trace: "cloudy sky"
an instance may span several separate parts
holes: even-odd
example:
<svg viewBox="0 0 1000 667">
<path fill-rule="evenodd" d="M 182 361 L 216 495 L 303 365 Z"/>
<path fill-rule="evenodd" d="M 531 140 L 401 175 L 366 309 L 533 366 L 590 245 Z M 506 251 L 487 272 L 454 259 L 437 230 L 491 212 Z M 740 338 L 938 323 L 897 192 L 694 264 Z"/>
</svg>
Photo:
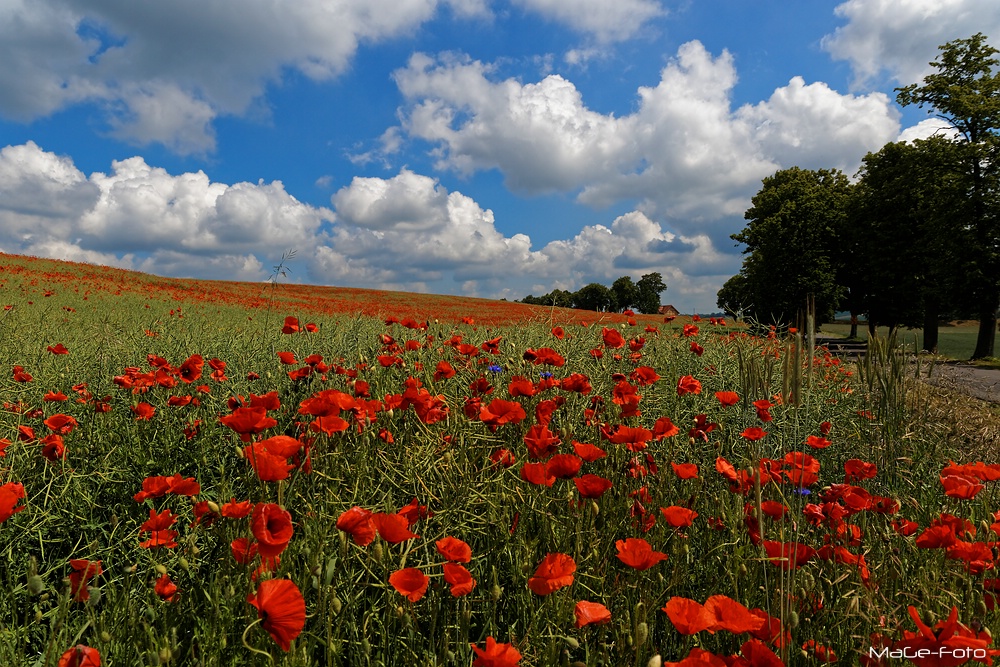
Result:
<svg viewBox="0 0 1000 667">
<path fill-rule="evenodd" d="M 893 88 L 922 80 L 941 43 L 981 32 L 1000 40 L 1000 13 L 995 0 L 291 0 L 170 0 L 0 0 L 0 251 L 115 265 L 164 275 L 250 280 L 266 279 L 284 251 L 295 250 L 291 281 L 512 298 L 660 271 L 669 287 L 662 299 L 686 312 L 713 312 L 718 288 L 741 267 L 740 250 L 729 237 L 744 226 L 743 214 L 764 177 L 793 165 L 855 172 L 864 154 L 891 141 L 930 135 L 940 124 L 921 109 L 897 107 Z"/>
</svg>

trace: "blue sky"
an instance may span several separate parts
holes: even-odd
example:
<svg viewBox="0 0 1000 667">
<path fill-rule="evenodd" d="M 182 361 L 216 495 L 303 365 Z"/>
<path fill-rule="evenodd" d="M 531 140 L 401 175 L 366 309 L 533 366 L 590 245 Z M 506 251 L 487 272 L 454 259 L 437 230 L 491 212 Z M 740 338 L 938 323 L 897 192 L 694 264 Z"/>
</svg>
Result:
<svg viewBox="0 0 1000 667">
<path fill-rule="evenodd" d="M 994 0 L 782 0 L 615 0 L 335 0 L 97 1 L 0 0 L 0 225 L 0 250 L 125 267 L 163 275 L 246 280 L 265 280 L 285 250 L 295 250 L 292 281 L 514 298 L 659 271 L 669 286 L 662 299 L 685 312 L 714 312 L 717 288 L 741 267 L 740 251 L 731 240 L 763 178 L 786 167 L 837 168 L 853 175 L 865 154 L 891 141 L 928 136 L 942 126 L 922 109 L 899 109 L 892 88 L 921 80 L 942 43 L 978 32 L 1000 36 L 1000 12 Z"/>
</svg>

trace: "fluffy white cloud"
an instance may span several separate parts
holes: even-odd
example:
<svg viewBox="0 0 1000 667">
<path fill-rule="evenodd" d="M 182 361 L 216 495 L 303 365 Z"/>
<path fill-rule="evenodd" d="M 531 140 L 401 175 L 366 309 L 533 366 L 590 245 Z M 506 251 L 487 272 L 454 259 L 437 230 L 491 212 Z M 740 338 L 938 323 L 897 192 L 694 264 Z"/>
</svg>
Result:
<svg viewBox="0 0 1000 667">
<path fill-rule="evenodd" d="M 288 194 L 280 182 L 230 185 L 211 182 L 203 172 L 174 175 L 150 166 L 139 156 L 113 163 L 111 174 L 95 173 L 88 177 L 78 170 L 69 158 L 56 156 L 30 143 L 0 149 L 0 245 L 5 251 L 135 268 L 165 275 L 184 275 L 221 278 L 261 279 L 262 264 L 258 258 L 272 255 L 276 249 L 311 247 L 321 233 L 321 226 L 334 218 L 331 211 L 303 205 Z"/>
<path fill-rule="evenodd" d="M 608 42 L 626 39 L 634 35 L 650 20 L 666 13 L 660 3 L 654 0 L 616 0 L 612 3 L 605 0 L 514 0 L 515 4 L 538 13 L 547 18 L 570 26 L 580 32 L 591 35 L 599 42 Z"/>
<path fill-rule="evenodd" d="M 1000 33 L 1000 13 L 995 0 L 847 0 L 835 8 L 836 15 L 848 22 L 823 40 L 822 45 L 834 58 L 848 61 L 853 68 L 858 85 L 865 85 L 884 73 L 902 85 L 918 83 L 933 69 L 927 64 L 938 57 L 938 46 L 956 39 L 968 38 L 979 31 L 995 39 Z"/>
<path fill-rule="evenodd" d="M 94 102 L 104 110 L 113 135 L 136 144 L 161 143 L 179 154 L 209 153 L 214 147 L 212 123 L 219 115 L 240 115 L 267 108 L 259 103 L 268 85 L 280 81 L 286 70 L 296 70 L 315 81 L 326 80 L 343 72 L 360 45 L 411 34 L 445 7 L 453 18 L 490 20 L 489 0 L 301 0 L 279 3 L 268 0 L 175 0 L 151 3 L 122 0 L 67 2 L 60 0 L 6 0 L 0 4 L 0 115 L 27 122 L 80 102 Z M 624 38 L 661 11 L 654 0 L 625 0 L 614 4 L 596 0 L 521 0 L 522 7 L 602 40 Z"/>
<path fill-rule="evenodd" d="M 854 169 L 868 150 L 876 150 L 899 134 L 898 114 L 885 94 L 842 95 L 822 83 L 808 84 L 798 76 L 763 102 L 734 109 L 730 98 L 738 76 L 729 52 L 713 56 L 697 41 L 685 43 L 662 71 L 658 85 L 638 89 L 638 109 L 622 118 L 589 110 L 573 83 L 555 74 L 534 83 L 491 79 L 491 66 L 449 53 L 436 59 L 418 53 L 394 77 L 408 104 L 402 128 L 410 135 L 433 143 L 438 168 L 467 174 L 477 170 L 499 169 L 511 189 L 531 194 L 551 191 L 578 192 L 579 201 L 599 207 L 623 200 L 635 200 L 646 213 L 668 216 L 683 234 L 697 234 L 704 222 L 742 214 L 761 179 L 780 168 L 797 165 Z"/>
<path fill-rule="evenodd" d="M 162 275 L 262 281 L 280 251 L 293 249 L 306 269 L 292 273 L 292 279 L 331 284 L 514 298 L 556 287 L 573 290 L 593 280 L 609 284 L 619 276 L 661 272 L 670 287 L 669 298 L 683 308 L 713 302 L 713 291 L 738 269 L 738 258 L 718 252 L 706 234 L 682 235 L 636 210 L 618 217 L 611 224 L 586 226 L 570 239 L 553 241 L 536 250 L 527 234 L 504 235 L 497 229 L 493 213 L 462 192 L 448 192 L 437 180 L 405 169 L 392 178 L 356 178 L 331 197 L 338 213 L 300 203 L 287 193 L 280 182 L 223 184 L 212 181 L 202 172 L 173 175 L 136 157 L 114 162 L 109 173 L 82 174 L 71 161 L 29 143 L 0 149 L 0 250 L 138 269 Z"/>
</svg>

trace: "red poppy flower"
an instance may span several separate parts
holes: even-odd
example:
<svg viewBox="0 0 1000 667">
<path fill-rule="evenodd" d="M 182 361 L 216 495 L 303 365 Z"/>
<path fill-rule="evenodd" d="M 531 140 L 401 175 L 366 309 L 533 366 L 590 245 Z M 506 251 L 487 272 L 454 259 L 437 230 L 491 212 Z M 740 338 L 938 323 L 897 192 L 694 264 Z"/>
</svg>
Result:
<svg viewBox="0 0 1000 667">
<path fill-rule="evenodd" d="M 68 400 L 68 398 L 63 392 L 50 391 L 44 395 L 42 400 L 45 402 L 64 402 Z"/>
<path fill-rule="evenodd" d="M 806 440 L 806 444 L 811 447 L 818 449 L 829 447 L 832 443 L 831 441 L 819 436 L 809 435 Z"/>
<path fill-rule="evenodd" d="M 181 381 L 189 384 L 192 383 L 201 377 L 204 364 L 202 356 L 198 354 L 194 354 L 184 361 L 178 369 L 178 375 Z"/>
<path fill-rule="evenodd" d="M 985 485 L 979 482 L 976 478 L 965 475 L 949 475 L 947 476 L 941 476 L 939 479 L 945 491 L 946 496 L 959 499 L 972 499 L 981 491 L 985 488 Z"/>
<path fill-rule="evenodd" d="M 603 343 L 606 348 L 618 349 L 625 346 L 625 339 L 617 330 L 613 329 L 603 328 L 602 333 Z"/>
<path fill-rule="evenodd" d="M 607 456 L 607 452 L 604 450 L 592 444 L 574 441 L 572 442 L 575 453 L 587 462 L 593 462 Z"/>
<path fill-rule="evenodd" d="M 53 463 L 66 457 L 64 442 L 62 436 L 52 433 L 39 441 L 42 446 L 41 454 L 44 458 Z"/>
<path fill-rule="evenodd" d="M 414 603 L 420 600 L 426 592 L 429 584 L 429 579 L 419 568 L 406 568 L 394 572 L 389 578 L 389 582 L 397 592 L 407 598 L 410 602 Z"/>
<path fill-rule="evenodd" d="M 102 663 L 100 654 L 98 650 L 84 645 L 78 645 L 63 653 L 59 660 L 57 667 L 100 667 Z"/>
<path fill-rule="evenodd" d="M 482 406 L 480 413 L 480 419 L 494 431 L 501 425 L 511 423 L 519 423 L 526 418 L 526 414 L 522 406 L 517 401 L 504 401 L 500 399 L 493 399 L 488 406 Z"/>
<path fill-rule="evenodd" d="M 549 553 L 537 567 L 535 574 L 528 581 L 528 588 L 538 595 L 543 596 L 570 585 L 574 582 L 573 574 L 576 570 L 576 563 L 569 555 L 558 553 Z"/>
<path fill-rule="evenodd" d="M 450 592 L 453 597 L 461 597 L 467 595 L 472 592 L 476 585 L 476 581 L 468 570 L 460 564 L 450 563 L 443 564 L 444 578 L 451 588 Z"/>
<path fill-rule="evenodd" d="M 726 391 L 716 392 L 715 396 L 719 402 L 724 407 L 730 407 L 738 403 L 740 398 L 736 392 Z"/>
<path fill-rule="evenodd" d="M 874 464 L 857 459 L 849 459 L 844 466 L 846 475 L 845 478 L 845 483 L 850 483 L 854 481 L 859 481 L 875 477 L 877 473 L 877 468 Z"/>
<path fill-rule="evenodd" d="M 654 551 L 646 540 L 638 538 L 628 538 L 624 540 L 618 540 L 615 545 L 618 551 L 617 558 L 626 565 L 640 571 L 649 569 L 669 557 L 665 553 Z"/>
<path fill-rule="evenodd" d="M 992 656 L 1000 654 L 999 650 L 987 648 L 992 640 L 988 633 L 977 633 L 958 622 L 958 608 L 953 607 L 947 621 L 940 621 L 932 628 L 924 623 L 915 607 L 909 605 L 908 612 L 917 627 L 917 632 L 904 631 L 904 639 L 893 643 L 892 651 L 902 650 L 906 655 L 921 656 L 909 659 L 919 667 L 946 667 L 965 663 L 974 652 L 979 655 L 985 654 L 983 659 L 978 661 L 990 664 Z M 959 649 L 965 657 L 959 658 Z"/>
<path fill-rule="evenodd" d="M 816 553 L 815 549 L 797 542 L 764 541 L 765 550 L 771 563 L 780 567 L 784 570 L 796 569 L 806 564 Z"/>
<path fill-rule="evenodd" d="M 258 544 L 247 537 L 235 538 L 230 544 L 231 552 L 235 561 L 242 565 L 248 565 L 256 556 L 258 552 Z"/>
<path fill-rule="evenodd" d="M 498 643 L 492 636 L 488 636 L 486 642 L 486 646 L 485 650 L 480 648 L 474 644 L 470 645 L 476 656 L 472 667 L 517 667 L 522 656 L 514 647 L 511 643 Z"/>
<path fill-rule="evenodd" d="M 61 343 L 59 343 L 54 346 L 47 346 L 47 351 L 55 355 L 64 355 L 69 354 L 69 350 Z"/>
<path fill-rule="evenodd" d="M 178 588 L 171 579 L 168 574 L 163 574 L 158 578 L 154 587 L 154 591 L 159 598 L 167 602 L 176 602 L 178 598 Z"/>
<path fill-rule="evenodd" d="M 230 428 L 238 434 L 243 442 L 251 442 L 251 436 L 277 425 L 277 421 L 267 416 L 267 410 L 262 407 L 251 408 L 247 407 L 239 407 L 229 415 L 220 417 L 219 421 Z"/>
<path fill-rule="evenodd" d="M 471 548 L 467 543 L 454 537 L 448 536 L 441 540 L 436 541 L 435 545 L 438 553 L 448 561 L 460 563 L 469 563 L 471 560 Z"/>
<path fill-rule="evenodd" d="M 158 514 L 154 509 L 150 509 L 149 519 L 140 526 L 140 534 L 150 532 L 150 538 L 140 543 L 140 548 L 171 548 L 178 547 L 175 538 L 179 535 L 177 531 L 170 529 L 176 522 L 178 516 L 173 514 L 171 510 L 166 509 Z"/>
<path fill-rule="evenodd" d="M 671 462 L 671 465 L 675 473 L 678 478 L 684 480 L 697 478 L 698 474 L 698 468 L 696 464 L 689 463 L 679 464 Z"/>
<path fill-rule="evenodd" d="M 363 547 L 369 544 L 373 541 L 377 531 L 373 518 L 373 513 L 366 509 L 356 506 L 340 514 L 336 524 L 338 529 L 350 534 L 355 543 Z"/>
<path fill-rule="evenodd" d="M 63 414 L 55 414 L 43 421 L 43 424 L 53 432 L 62 435 L 69 434 L 78 424 L 77 420 L 71 416 Z"/>
<path fill-rule="evenodd" d="M 284 321 L 284 325 L 282 329 L 282 334 L 292 334 L 297 332 L 300 330 L 299 319 L 293 316 L 287 316 Z"/>
<path fill-rule="evenodd" d="M 677 596 L 673 596 L 667 603 L 663 609 L 674 626 L 682 635 L 693 635 L 712 626 L 715 622 L 712 616 L 703 605 L 694 600 Z"/>
<path fill-rule="evenodd" d="M 575 627 L 578 628 L 593 624 L 605 624 L 611 621 L 611 612 L 602 604 L 594 602 L 584 601 L 580 601 L 575 605 L 574 612 L 576 620 Z"/>
<path fill-rule="evenodd" d="M 741 436 L 753 442 L 763 439 L 768 434 L 761 427 L 749 427 L 742 432 Z"/>
<path fill-rule="evenodd" d="M 688 394 L 701 394 L 701 382 L 689 375 L 687 376 L 683 376 L 678 380 L 677 391 L 678 396 L 682 396 Z"/>
<path fill-rule="evenodd" d="M 155 407 L 148 403 L 143 402 L 131 407 L 131 411 L 136 415 L 136 421 L 147 421 L 151 420 L 155 413 Z"/>
<path fill-rule="evenodd" d="M 676 435 L 680 432 L 678 427 L 674 424 L 670 418 L 665 416 L 660 418 L 655 422 L 652 434 L 655 440 L 660 441 L 667 437 L 672 437 Z"/>
<path fill-rule="evenodd" d="M 599 498 L 613 486 L 611 480 L 592 474 L 586 474 L 581 477 L 573 480 L 582 498 Z"/>
<path fill-rule="evenodd" d="M 294 532 L 290 513 L 274 503 L 257 503 L 254 508 L 251 519 L 251 529 L 258 542 L 260 554 L 264 557 L 269 558 L 279 555 L 287 546 Z"/>
<path fill-rule="evenodd" d="M 22 483 L 7 483 L 0 486 L 0 524 L 8 519 L 13 515 L 25 509 L 25 506 L 17 506 L 19 501 L 25 497 L 25 492 Z"/>
<path fill-rule="evenodd" d="M 554 337 L 562 341 L 565 337 L 565 332 L 562 327 L 552 327 L 551 332 Z"/>
<path fill-rule="evenodd" d="M 574 477 L 580 470 L 583 462 L 581 458 L 571 454 L 557 454 L 550 459 L 546 465 L 547 474 L 556 478 L 565 479 Z"/>
<path fill-rule="evenodd" d="M 306 607 L 304 599 L 299 589 L 292 581 L 285 579 L 273 579 L 262 582 L 255 594 L 248 595 L 247 602 L 257 608 L 259 617 L 262 626 L 283 651 L 289 651 L 293 640 L 298 637 L 305 625 Z"/>
<path fill-rule="evenodd" d="M 536 459 L 544 459 L 550 456 L 557 450 L 561 440 L 549 430 L 547 426 L 536 424 L 529 428 L 523 439 L 528 448 L 531 458 Z"/>
<path fill-rule="evenodd" d="M 572 392 L 576 392 L 585 395 L 591 393 L 592 387 L 587 376 L 579 373 L 574 373 L 560 381 L 560 387 L 563 391 Z"/>
<path fill-rule="evenodd" d="M 89 599 L 89 593 L 88 586 L 90 579 L 103 573 L 101 561 L 91 561 L 84 559 L 73 559 L 68 562 L 74 571 L 69 575 L 70 585 L 70 593 L 73 597 L 74 601 L 85 602 Z"/>
<path fill-rule="evenodd" d="M 676 528 L 688 527 L 692 525 L 693 521 L 698 515 L 695 511 L 679 506 L 672 506 L 660 509 L 668 524 Z"/>
<path fill-rule="evenodd" d="M 764 625 L 765 619 L 753 614 L 744 606 L 738 602 L 724 595 L 713 595 L 706 600 L 704 607 L 707 613 L 713 620 L 712 625 L 708 628 L 711 633 L 720 630 L 725 630 L 737 634 L 756 631 Z"/>
<path fill-rule="evenodd" d="M 418 535 L 409 530 L 410 524 L 406 516 L 399 514 L 393 514 L 379 513 L 372 515 L 371 520 L 377 530 L 380 537 L 391 544 L 397 544 L 406 540 L 420 538 Z"/>
<path fill-rule="evenodd" d="M 543 462 L 523 464 L 520 473 L 522 479 L 534 485 L 550 487 L 554 484 L 556 478 L 548 472 L 547 464 Z"/>
</svg>

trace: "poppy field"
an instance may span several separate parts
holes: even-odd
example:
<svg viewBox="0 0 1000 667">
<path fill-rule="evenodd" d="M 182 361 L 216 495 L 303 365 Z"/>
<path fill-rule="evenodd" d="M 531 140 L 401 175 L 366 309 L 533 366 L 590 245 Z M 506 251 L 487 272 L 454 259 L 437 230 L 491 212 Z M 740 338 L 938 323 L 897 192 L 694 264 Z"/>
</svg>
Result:
<svg viewBox="0 0 1000 667">
<path fill-rule="evenodd" d="M 949 437 L 926 413 L 892 344 L 875 341 L 863 363 L 847 365 L 798 333 L 755 337 L 721 319 L 613 316 L 546 309 L 456 312 L 456 305 L 400 299 L 398 312 L 367 313 L 368 301 L 318 307 L 300 287 L 187 284 L 116 271 L 3 257 L 0 291 L 0 664 L 51 667 L 110 665 L 452 665 L 476 667 L 638 665 L 991 664 L 1000 508 L 1000 465 Z"/>
</svg>

